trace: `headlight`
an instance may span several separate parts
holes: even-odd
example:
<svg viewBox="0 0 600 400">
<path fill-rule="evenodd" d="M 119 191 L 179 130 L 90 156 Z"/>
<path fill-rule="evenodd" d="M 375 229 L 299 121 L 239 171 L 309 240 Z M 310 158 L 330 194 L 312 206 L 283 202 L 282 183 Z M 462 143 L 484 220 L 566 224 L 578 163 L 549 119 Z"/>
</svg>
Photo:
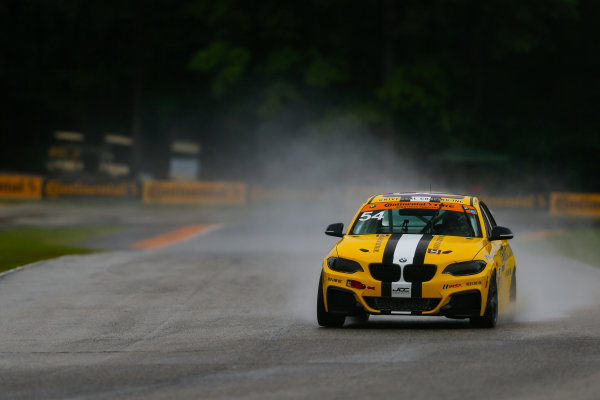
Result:
<svg viewBox="0 0 600 400">
<path fill-rule="evenodd" d="M 456 276 L 460 276 L 477 274 L 484 270 L 486 266 L 486 262 L 482 260 L 473 260 L 475 261 L 460 262 L 451 264 L 446 267 L 443 272 L 449 274 Z"/>
<path fill-rule="evenodd" d="M 327 265 L 333 270 L 340 272 L 349 273 L 353 273 L 359 271 L 364 271 L 358 262 L 342 258 L 332 257 L 327 258 Z"/>
</svg>

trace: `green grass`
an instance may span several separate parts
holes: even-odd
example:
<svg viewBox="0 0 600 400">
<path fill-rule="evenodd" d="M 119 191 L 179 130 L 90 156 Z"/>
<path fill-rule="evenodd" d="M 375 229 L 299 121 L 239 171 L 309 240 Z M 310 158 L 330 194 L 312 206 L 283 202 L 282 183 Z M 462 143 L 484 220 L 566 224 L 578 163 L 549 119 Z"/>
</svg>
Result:
<svg viewBox="0 0 600 400">
<path fill-rule="evenodd" d="M 77 243 L 97 237 L 115 232 L 121 229 L 120 227 L 108 226 L 89 226 L 83 227 L 40 228 L 36 227 L 16 228 L 0 232 L 0 273 L 13 268 L 38 261 L 73 254 L 85 254 L 102 251 L 77 245 Z"/>
<path fill-rule="evenodd" d="M 574 259 L 592 266 L 600 267 L 600 229 L 579 229 L 575 230 L 568 230 L 556 235 L 551 236 L 545 239 L 544 245 L 552 251 L 566 257 Z"/>
</svg>

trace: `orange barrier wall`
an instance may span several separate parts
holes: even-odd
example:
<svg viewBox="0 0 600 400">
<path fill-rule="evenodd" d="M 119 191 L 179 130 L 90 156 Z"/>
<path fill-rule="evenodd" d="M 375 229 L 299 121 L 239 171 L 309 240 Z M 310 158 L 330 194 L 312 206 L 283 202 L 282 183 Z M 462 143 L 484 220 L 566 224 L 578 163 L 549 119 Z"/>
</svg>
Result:
<svg viewBox="0 0 600 400">
<path fill-rule="evenodd" d="M 0 177 L 0 198 L 29 199 L 40 199 L 42 195 L 42 190 L 43 178 L 39 176 L 19 175 L 6 175 L 2 174 Z"/>
<path fill-rule="evenodd" d="M 484 195 L 477 196 L 492 209 L 509 208 L 539 209 L 548 209 L 548 196 L 544 194 L 532 194 L 525 195 L 502 196 Z"/>
<path fill-rule="evenodd" d="M 101 198 L 132 199 L 139 198 L 140 192 L 139 183 L 135 182 L 90 182 L 74 180 L 69 180 L 49 179 L 44 184 L 43 194 L 47 198 Z"/>
<path fill-rule="evenodd" d="M 590 216 L 600 216 L 600 194 L 592 193 L 580 193 L 558 192 L 554 192 L 550 194 L 550 213 L 554 215 L 567 215 Z"/>
<path fill-rule="evenodd" d="M 195 181 L 185 182 L 163 181 L 147 181 L 143 183 L 142 201 L 146 203 L 198 204 L 245 204 L 247 199 L 247 184 L 240 182 L 205 182 Z"/>
</svg>

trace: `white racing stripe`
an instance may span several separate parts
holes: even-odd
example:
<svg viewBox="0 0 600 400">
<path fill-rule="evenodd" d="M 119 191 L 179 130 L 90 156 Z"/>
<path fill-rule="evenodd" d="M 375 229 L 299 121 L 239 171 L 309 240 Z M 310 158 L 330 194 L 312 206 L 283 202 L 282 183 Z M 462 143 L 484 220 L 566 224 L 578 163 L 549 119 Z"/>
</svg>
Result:
<svg viewBox="0 0 600 400">
<path fill-rule="evenodd" d="M 411 288 L 412 284 L 405 281 L 404 278 L 404 265 L 412 263 L 416 250 L 417 246 L 423 235 L 421 234 L 403 234 L 399 240 L 394 251 L 393 259 L 393 263 L 400 265 L 402 272 L 400 281 L 391 283 L 392 287 L 391 293 L 392 297 L 411 297 Z"/>
<path fill-rule="evenodd" d="M 413 260 L 417 246 L 423 235 L 421 234 L 404 234 L 398 241 L 394 252 L 393 259 L 393 263 L 399 264 L 402 267 L 407 264 L 411 264 Z"/>
</svg>

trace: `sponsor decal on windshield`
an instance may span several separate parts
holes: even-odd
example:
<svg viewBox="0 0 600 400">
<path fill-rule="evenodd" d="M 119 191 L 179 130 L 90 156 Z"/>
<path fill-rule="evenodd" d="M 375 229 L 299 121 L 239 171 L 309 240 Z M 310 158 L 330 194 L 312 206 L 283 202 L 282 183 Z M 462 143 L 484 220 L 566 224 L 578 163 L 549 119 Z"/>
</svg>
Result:
<svg viewBox="0 0 600 400">
<path fill-rule="evenodd" d="M 361 210 L 361 212 L 384 210 L 385 209 L 426 209 L 437 210 L 437 209 L 454 211 L 463 212 L 463 209 L 460 204 L 447 203 L 431 202 L 418 202 L 400 201 L 395 202 L 381 202 L 364 206 Z"/>
<path fill-rule="evenodd" d="M 419 202 L 427 202 L 431 201 L 431 196 L 412 196 L 411 198 L 410 196 L 410 201 Z"/>
</svg>

